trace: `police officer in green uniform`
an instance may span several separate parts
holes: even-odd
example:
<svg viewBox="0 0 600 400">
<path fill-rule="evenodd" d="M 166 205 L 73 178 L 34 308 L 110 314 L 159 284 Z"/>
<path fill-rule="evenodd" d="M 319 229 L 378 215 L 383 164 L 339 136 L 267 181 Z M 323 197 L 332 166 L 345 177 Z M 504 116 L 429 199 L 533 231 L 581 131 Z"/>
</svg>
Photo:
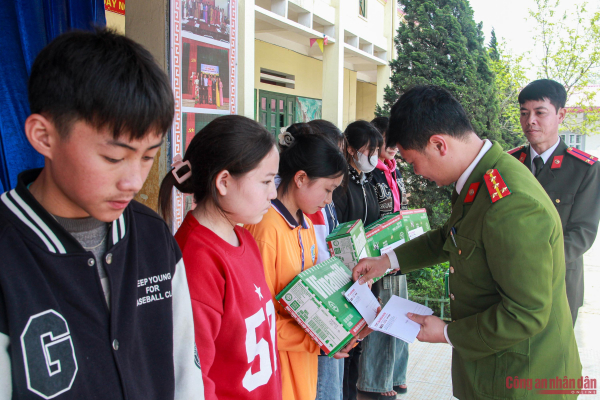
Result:
<svg viewBox="0 0 600 400">
<path fill-rule="evenodd" d="M 566 289 L 574 327 L 579 308 L 583 304 L 584 286 L 583 254 L 592 246 L 597 233 L 600 216 L 600 164 L 596 165 L 598 159 L 576 148 L 567 146 L 559 137 L 558 127 L 565 117 L 566 91 L 562 85 L 552 80 L 542 79 L 530 83 L 521 92 L 519 96 L 522 129 L 529 142 L 528 146 L 520 146 L 508 152 L 528 167 L 550 197 L 558 212 L 562 222 L 566 264 Z"/>
<path fill-rule="evenodd" d="M 379 257 L 362 259 L 353 271 L 353 277 L 363 282 L 384 274 L 390 267 L 404 273 L 447 261 L 450 265 L 450 304 L 453 321 L 448 325 L 436 316 L 408 315 L 422 326 L 417 339 L 424 342 L 447 343 L 453 346 L 452 373 L 454 396 L 460 399 L 505 399 L 526 398 L 563 399 L 577 397 L 569 394 L 538 395 L 536 383 L 541 387 L 545 380 L 548 390 L 557 376 L 576 380 L 581 377 L 581 366 L 565 289 L 565 262 L 560 218 L 552 202 L 530 171 L 513 157 L 504 152 L 499 144 L 482 140 L 475 134 L 461 105 L 444 89 L 433 86 L 420 86 L 407 91 L 392 108 L 387 139 L 387 146 L 398 145 L 402 158 L 414 166 L 414 172 L 442 186 L 455 183 L 450 219 L 441 228 L 430 231 Z"/>
</svg>

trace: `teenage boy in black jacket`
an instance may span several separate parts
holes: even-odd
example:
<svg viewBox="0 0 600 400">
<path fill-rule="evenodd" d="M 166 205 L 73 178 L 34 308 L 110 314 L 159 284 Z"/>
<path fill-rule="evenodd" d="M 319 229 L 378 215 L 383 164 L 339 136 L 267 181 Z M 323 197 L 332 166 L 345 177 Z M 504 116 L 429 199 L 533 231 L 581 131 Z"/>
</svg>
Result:
<svg viewBox="0 0 600 400">
<path fill-rule="evenodd" d="M 33 65 L 29 82 L 29 99 L 32 114 L 25 121 L 25 133 L 30 143 L 45 159 L 45 168 L 21 172 L 16 188 L 0 196 L 0 386 L 0 398 L 27 399 L 53 398 L 68 399 L 203 399 L 202 374 L 195 356 L 193 321 L 186 276 L 180 252 L 166 225 L 154 212 L 132 200 L 145 181 L 166 132 L 172 123 L 174 102 L 168 79 L 145 49 L 127 38 L 105 30 L 94 32 L 73 32 L 61 35 L 40 52 Z"/>
</svg>

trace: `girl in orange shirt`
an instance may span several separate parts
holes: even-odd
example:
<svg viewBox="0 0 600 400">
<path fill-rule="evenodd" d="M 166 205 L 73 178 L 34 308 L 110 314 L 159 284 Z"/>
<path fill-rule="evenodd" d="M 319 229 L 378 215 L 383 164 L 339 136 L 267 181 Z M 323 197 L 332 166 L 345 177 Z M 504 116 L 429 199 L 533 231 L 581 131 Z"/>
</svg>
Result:
<svg viewBox="0 0 600 400">
<path fill-rule="evenodd" d="M 332 201 L 332 193 L 341 183 L 347 171 L 347 162 L 335 144 L 325 137 L 313 133 L 308 124 L 294 124 L 293 134 L 287 131 L 279 135 L 280 152 L 279 175 L 281 179 L 277 192 L 277 199 L 271 201 L 271 207 L 259 224 L 245 226 L 256 240 L 263 259 L 266 280 L 273 298 L 297 275 L 304 270 L 314 265 L 318 254 L 315 232 L 312 224 L 305 214 L 312 214 L 319 211 Z M 283 387 L 283 400 L 314 400 L 316 395 L 319 347 L 283 308 L 274 299 L 276 312 L 277 340 Z M 347 357 L 347 351 L 354 343 L 336 355 L 337 359 Z"/>
</svg>

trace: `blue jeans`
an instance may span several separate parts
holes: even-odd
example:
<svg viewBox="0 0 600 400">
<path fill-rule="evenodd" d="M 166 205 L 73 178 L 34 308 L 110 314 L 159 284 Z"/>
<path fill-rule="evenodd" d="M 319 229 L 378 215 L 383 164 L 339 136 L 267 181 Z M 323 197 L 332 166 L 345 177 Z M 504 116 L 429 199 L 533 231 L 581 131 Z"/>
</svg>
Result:
<svg viewBox="0 0 600 400">
<path fill-rule="evenodd" d="M 318 368 L 317 395 L 316 400 L 342 400 L 342 385 L 344 370 L 344 359 L 336 359 L 325 356 L 318 356 Z"/>
<path fill-rule="evenodd" d="M 408 360 L 408 343 L 380 332 L 373 332 L 362 342 L 363 350 L 359 365 L 359 377 L 357 385 L 359 390 L 368 392 L 383 393 L 392 391 L 394 386 L 404 385 L 406 381 L 406 376 Z M 393 294 L 407 299 L 406 278 L 403 274 L 399 276 L 387 276 L 374 284 L 379 286 L 379 296 L 385 306 Z"/>
</svg>

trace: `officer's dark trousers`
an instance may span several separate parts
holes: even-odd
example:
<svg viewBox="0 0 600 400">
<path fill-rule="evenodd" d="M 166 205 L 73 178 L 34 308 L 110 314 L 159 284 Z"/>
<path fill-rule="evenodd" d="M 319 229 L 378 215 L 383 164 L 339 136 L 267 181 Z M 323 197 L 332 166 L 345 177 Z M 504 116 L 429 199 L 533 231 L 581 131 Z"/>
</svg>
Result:
<svg viewBox="0 0 600 400">
<path fill-rule="evenodd" d="M 357 400 L 357 384 L 358 378 L 359 362 L 360 356 L 362 352 L 361 343 L 360 343 L 349 352 L 349 357 L 344 359 L 344 367 L 343 390 L 343 400 Z"/>
</svg>

